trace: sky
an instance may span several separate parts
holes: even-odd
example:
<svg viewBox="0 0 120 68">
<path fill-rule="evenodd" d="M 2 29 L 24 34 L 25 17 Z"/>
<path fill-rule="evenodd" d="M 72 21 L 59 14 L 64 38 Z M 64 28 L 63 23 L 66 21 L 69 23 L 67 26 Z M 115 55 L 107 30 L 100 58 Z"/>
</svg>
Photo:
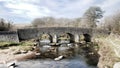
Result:
<svg viewBox="0 0 120 68">
<path fill-rule="evenodd" d="M 82 17 L 82 16 L 87 9 L 92 6 L 97 6 L 101 7 L 102 10 L 105 11 L 104 16 L 108 16 L 114 13 L 120 9 L 120 0 L 0 0 L 0 18 L 3 18 L 7 20 L 12 21 L 17 24 L 24 23 L 31 23 L 31 21 L 32 21 L 36 18 L 45 17 L 49 17 L 62 18 L 62 17 L 65 18 L 75 18 Z"/>
</svg>

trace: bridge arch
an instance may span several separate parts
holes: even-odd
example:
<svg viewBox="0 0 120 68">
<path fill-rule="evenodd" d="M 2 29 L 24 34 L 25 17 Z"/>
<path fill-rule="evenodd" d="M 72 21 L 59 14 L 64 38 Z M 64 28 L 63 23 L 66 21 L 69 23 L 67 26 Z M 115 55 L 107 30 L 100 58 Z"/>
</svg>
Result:
<svg viewBox="0 0 120 68">
<path fill-rule="evenodd" d="M 84 40 L 87 42 L 91 42 L 91 36 L 88 34 L 87 33 L 83 34 L 84 36 Z"/>
<path fill-rule="evenodd" d="M 52 41 L 52 36 L 51 35 L 47 33 L 44 33 L 39 36 L 40 43 L 44 43 L 42 44 L 46 43 L 45 44 L 53 42 Z"/>
<path fill-rule="evenodd" d="M 58 43 L 61 42 L 65 42 L 68 43 L 66 42 L 73 43 L 74 43 L 74 35 L 70 33 L 63 33 L 59 35 L 58 38 Z"/>
<path fill-rule="evenodd" d="M 73 43 L 75 42 L 75 36 L 74 35 L 70 33 L 65 33 L 68 34 L 70 37 L 70 42 Z"/>
</svg>

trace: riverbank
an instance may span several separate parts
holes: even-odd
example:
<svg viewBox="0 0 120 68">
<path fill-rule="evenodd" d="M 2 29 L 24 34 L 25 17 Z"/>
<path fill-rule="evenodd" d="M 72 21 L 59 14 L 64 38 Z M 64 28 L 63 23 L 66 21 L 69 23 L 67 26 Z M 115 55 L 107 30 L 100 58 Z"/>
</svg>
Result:
<svg viewBox="0 0 120 68">
<path fill-rule="evenodd" d="M 9 62 L 9 61 L 18 60 L 16 61 L 31 59 L 37 56 L 35 54 L 37 53 L 33 51 L 34 49 L 33 45 L 34 47 L 34 42 L 26 41 L 24 42 L 19 43 L 5 42 L 0 42 L 0 56 L 1 54 L 0 59 L 0 63 Z"/>
<path fill-rule="evenodd" d="M 120 56 L 119 58 L 120 52 L 120 46 L 119 48 L 120 42 L 119 44 L 120 40 L 119 36 L 117 36 L 113 34 L 109 35 L 111 36 L 105 37 L 96 38 L 96 40 L 99 45 L 99 51 L 98 52 L 100 56 L 99 60 L 98 65 L 99 68 L 106 68 L 104 67 L 109 68 L 114 68 L 114 65 L 119 62 L 120 62 Z"/>
<path fill-rule="evenodd" d="M 14 55 L 16 54 L 14 53 L 18 51 L 13 51 L 12 48 L 15 48 L 17 47 L 11 47 L 11 48 L 2 50 L 0 50 L 0 56 L 1 54 L 0 59 L 0 64 L 2 64 L 6 62 L 14 61 L 15 60 L 20 61 L 25 60 L 32 59 L 36 57 L 36 53 L 31 51 L 27 52 L 29 53 L 18 54 Z"/>
</svg>

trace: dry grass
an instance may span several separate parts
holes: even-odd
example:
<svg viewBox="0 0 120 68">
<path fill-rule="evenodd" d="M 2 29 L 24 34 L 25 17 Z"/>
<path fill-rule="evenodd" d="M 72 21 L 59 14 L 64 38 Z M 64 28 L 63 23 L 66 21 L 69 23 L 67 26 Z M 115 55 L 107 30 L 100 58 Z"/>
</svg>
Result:
<svg viewBox="0 0 120 68">
<path fill-rule="evenodd" d="M 111 68 L 113 68 L 114 63 L 120 61 L 120 60 L 115 53 L 114 48 L 115 46 L 112 44 L 111 44 L 110 40 L 114 42 L 115 43 L 117 43 L 119 41 L 115 42 L 116 37 L 115 39 L 115 37 L 108 36 L 110 37 L 104 38 L 105 37 L 97 38 L 96 40 L 99 44 L 99 51 L 100 57 L 98 65 L 99 68 L 105 68 L 103 67 L 107 66 Z"/>
</svg>

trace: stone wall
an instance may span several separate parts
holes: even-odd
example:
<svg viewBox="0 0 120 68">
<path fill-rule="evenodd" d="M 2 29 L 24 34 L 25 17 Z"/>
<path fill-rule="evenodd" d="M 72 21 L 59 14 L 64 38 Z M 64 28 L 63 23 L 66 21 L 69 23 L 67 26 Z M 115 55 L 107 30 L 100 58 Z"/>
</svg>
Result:
<svg viewBox="0 0 120 68">
<path fill-rule="evenodd" d="M 19 42 L 19 40 L 17 32 L 13 31 L 0 31 L 0 42 Z"/>
<path fill-rule="evenodd" d="M 20 40 L 26 40 L 38 37 L 38 32 L 36 28 L 32 28 L 28 29 L 18 29 L 18 35 Z"/>
</svg>

